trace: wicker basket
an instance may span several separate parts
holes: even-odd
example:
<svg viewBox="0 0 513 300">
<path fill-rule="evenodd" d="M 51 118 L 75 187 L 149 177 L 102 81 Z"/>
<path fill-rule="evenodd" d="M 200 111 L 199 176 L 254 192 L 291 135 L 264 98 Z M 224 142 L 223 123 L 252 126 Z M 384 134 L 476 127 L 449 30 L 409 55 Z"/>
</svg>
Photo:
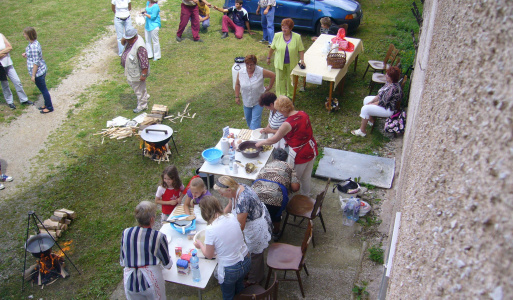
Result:
<svg viewBox="0 0 513 300">
<path fill-rule="evenodd" d="M 340 69 L 344 68 L 346 61 L 346 55 L 345 51 L 337 53 L 333 53 L 331 52 L 335 49 L 331 49 L 327 56 L 327 65 L 331 65 L 333 70 L 334 69 Z"/>
</svg>

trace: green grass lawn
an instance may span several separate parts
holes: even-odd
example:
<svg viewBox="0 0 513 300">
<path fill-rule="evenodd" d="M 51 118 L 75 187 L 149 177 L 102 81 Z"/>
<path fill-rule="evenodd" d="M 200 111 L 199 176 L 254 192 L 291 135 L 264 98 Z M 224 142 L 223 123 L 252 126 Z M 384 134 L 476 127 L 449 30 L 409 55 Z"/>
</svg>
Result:
<svg viewBox="0 0 513 300">
<path fill-rule="evenodd" d="M 40 154 L 39 163 L 49 165 L 50 171 L 41 182 L 27 182 L 27 191 L 0 203 L 1 230 L 6 243 L 0 250 L 1 298 L 21 298 L 21 271 L 23 267 L 25 231 L 28 211 L 33 210 L 43 219 L 48 218 L 53 210 L 63 207 L 77 211 L 78 217 L 59 241 L 72 240 L 72 249 L 68 254 L 81 271 L 81 276 L 70 266 L 71 278 L 58 281 L 43 290 L 27 286 L 23 296 L 32 295 L 36 298 L 66 299 L 107 298 L 122 278 L 122 269 L 119 265 L 119 241 L 122 230 L 135 224 L 132 214 L 135 205 L 142 200 L 152 200 L 164 166 L 142 157 L 138 137 L 119 141 L 107 139 L 101 145 L 101 137 L 92 135 L 105 127 L 106 121 L 118 116 L 132 117 L 136 99 L 123 74 L 119 62 L 116 58 L 106 66 L 113 78 L 90 89 L 81 96 L 76 108 L 68 113 L 68 119 L 50 138 L 47 151 Z M 255 27 L 256 34 L 237 41 L 231 33 L 229 38 L 220 40 L 221 13 L 213 11 L 210 32 L 200 34 L 205 43 L 193 43 L 190 30 L 184 33 L 185 41 L 177 43 L 175 38 L 179 17 L 179 1 L 161 4 L 162 28 L 160 35 L 163 59 L 155 63 L 151 60 L 151 74 L 148 79 L 148 91 L 151 95 L 150 104 L 168 105 L 171 113 L 182 111 L 187 103 L 196 117 L 176 124 L 164 122 L 176 131 L 174 136 L 180 155 L 174 155 L 171 162 L 177 166 L 183 179 L 190 178 L 202 162 L 201 151 L 216 144 L 224 126 L 245 128 L 242 107 L 235 105 L 231 74 L 234 57 L 255 54 L 259 60 L 259 65 L 274 70 L 263 63 L 269 49 L 258 41 L 262 38 L 261 28 Z M 367 59 L 382 59 L 390 42 L 402 50 L 401 55 L 404 71 L 413 60 L 413 48 L 409 31 L 413 29 L 418 33 L 418 27 L 410 11 L 411 1 L 398 0 L 384 1 L 363 1 L 364 20 L 354 37 L 362 39 L 365 51 L 360 56 L 357 72 L 348 72 L 343 94 L 337 96 L 342 110 L 329 113 L 323 108 L 329 85 L 325 83 L 320 86 L 308 84 L 306 92 L 298 94 L 296 107 L 307 112 L 311 117 L 315 136 L 321 148 L 329 147 L 365 153 L 379 153 L 381 146 L 389 140 L 377 130 L 366 138 L 353 137 L 349 130 L 358 128 L 360 120 L 358 116 L 363 97 L 368 93 L 369 74 L 362 81 Z M 37 30 L 49 71 L 47 78 L 49 87 L 54 87 L 72 71 L 73 57 L 105 30 L 105 26 L 112 24 L 112 14 L 109 3 L 89 0 L 65 2 L 59 1 L 30 1 L 22 3 L 11 0 L 2 0 L 0 7 L 10 12 L 0 20 L 0 28 L 14 47 L 11 57 L 31 100 L 35 100 L 40 93 L 27 75 L 25 63 L 21 56 L 27 43 L 23 38 L 22 31 L 25 26 L 34 26 Z M 8 123 L 24 112 L 22 108 L 13 111 L 0 104 L 0 123 Z M 312 33 L 301 32 L 306 49 L 310 46 Z M 145 2 L 137 0 L 132 3 L 133 9 L 141 10 Z M 222 5 L 222 0 L 214 0 L 212 4 Z M 268 120 L 264 110 L 263 125 Z M 40 172 L 35 164 L 33 173 Z"/>
</svg>

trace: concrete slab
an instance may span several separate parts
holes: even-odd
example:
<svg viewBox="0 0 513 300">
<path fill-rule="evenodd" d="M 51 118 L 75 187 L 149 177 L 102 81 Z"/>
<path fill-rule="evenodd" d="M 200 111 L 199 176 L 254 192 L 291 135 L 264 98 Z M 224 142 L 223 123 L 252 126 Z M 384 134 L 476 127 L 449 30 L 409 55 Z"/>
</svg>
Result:
<svg viewBox="0 0 513 300">
<path fill-rule="evenodd" d="M 349 178 L 361 178 L 360 182 L 365 183 L 384 188 L 391 188 L 395 170 L 395 158 L 386 158 L 362 154 L 324 147 L 324 157 L 320 161 L 317 169 L 315 175 L 319 177 L 330 178 L 334 180 L 343 180 Z"/>
</svg>

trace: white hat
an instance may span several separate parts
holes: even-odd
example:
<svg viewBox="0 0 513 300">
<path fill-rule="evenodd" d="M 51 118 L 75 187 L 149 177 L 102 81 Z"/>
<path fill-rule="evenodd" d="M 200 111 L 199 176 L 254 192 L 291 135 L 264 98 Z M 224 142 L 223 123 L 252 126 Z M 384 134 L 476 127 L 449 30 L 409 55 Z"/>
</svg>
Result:
<svg viewBox="0 0 513 300">
<path fill-rule="evenodd" d="M 137 35 L 137 30 L 134 28 L 131 27 L 127 29 L 126 30 L 124 34 L 123 38 L 129 40 L 127 39 L 131 39 Z"/>
</svg>

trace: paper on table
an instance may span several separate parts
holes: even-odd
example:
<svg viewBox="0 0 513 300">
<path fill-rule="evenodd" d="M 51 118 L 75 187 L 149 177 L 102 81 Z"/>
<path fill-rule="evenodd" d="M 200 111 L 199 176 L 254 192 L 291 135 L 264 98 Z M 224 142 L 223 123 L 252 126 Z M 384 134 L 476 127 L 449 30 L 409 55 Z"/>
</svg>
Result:
<svg viewBox="0 0 513 300">
<path fill-rule="evenodd" d="M 306 78 L 306 82 L 314 84 L 321 85 L 322 83 L 322 75 L 318 75 L 309 73 L 307 73 Z"/>
</svg>

